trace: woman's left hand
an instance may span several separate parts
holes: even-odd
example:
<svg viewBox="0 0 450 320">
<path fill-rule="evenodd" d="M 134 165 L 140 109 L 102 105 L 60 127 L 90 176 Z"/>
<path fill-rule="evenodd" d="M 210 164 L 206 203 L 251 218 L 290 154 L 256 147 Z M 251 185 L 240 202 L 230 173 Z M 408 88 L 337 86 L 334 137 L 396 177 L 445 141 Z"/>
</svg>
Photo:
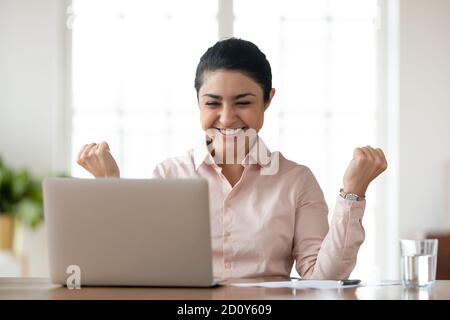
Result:
<svg viewBox="0 0 450 320">
<path fill-rule="evenodd" d="M 354 193 L 360 196 L 365 196 L 366 191 L 371 181 L 375 179 L 379 175 L 387 169 L 387 162 L 383 151 L 379 148 L 374 149 L 370 146 L 356 148 L 354 151 L 353 157 L 344 175 L 343 182 L 343 188 L 346 193 Z"/>
</svg>

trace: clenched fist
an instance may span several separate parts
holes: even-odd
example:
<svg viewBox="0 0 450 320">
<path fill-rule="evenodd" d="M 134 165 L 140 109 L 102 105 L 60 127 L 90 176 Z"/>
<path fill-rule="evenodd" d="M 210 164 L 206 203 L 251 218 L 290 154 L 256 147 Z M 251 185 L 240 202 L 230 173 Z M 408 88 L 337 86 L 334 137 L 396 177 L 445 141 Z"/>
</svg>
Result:
<svg viewBox="0 0 450 320">
<path fill-rule="evenodd" d="M 383 151 L 379 148 L 375 149 L 370 146 L 360 148 L 356 148 L 354 151 L 353 157 L 344 175 L 343 182 L 343 188 L 346 193 L 354 193 L 360 196 L 364 196 L 369 184 L 373 180 L 384 171 L 387 169 L 387 162 Z"/>
<path fill-rule="evenodd" d="M 120 172 L 116 162 L 112 156 L 108 145 L 105 141 L 99 144 L 93 143 L 85 145 L 80 151 L 76 162 L 88 171 L 97 178 L 104 177 L 120 177 Z"/>
</svg>

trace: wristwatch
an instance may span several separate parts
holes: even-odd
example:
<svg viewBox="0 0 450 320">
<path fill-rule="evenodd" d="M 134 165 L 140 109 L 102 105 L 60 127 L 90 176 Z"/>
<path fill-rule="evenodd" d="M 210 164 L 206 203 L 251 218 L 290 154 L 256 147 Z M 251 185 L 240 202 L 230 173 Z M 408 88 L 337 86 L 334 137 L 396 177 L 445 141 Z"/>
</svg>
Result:
<svg viewBox="0 0 450 320">
<path fill-rule="evenodd" d="M 340 191 L 340 195 L 343 199 L 355 201 L 361 201 L 365 199 L 365 196 L 360 196 L 356 194 L 352 193 L 348 193 L 344 192 L 343 188 L 341 188 Z"/>
</svg>

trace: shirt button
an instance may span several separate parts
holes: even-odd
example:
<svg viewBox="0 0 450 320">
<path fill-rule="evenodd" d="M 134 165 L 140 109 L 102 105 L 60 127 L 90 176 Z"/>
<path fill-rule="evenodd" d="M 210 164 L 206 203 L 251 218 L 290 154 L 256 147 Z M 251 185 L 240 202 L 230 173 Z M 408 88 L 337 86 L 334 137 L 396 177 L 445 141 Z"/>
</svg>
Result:
<svg viewBox="0 0 450 320">
<path fill-rule="evenodd" d="M 231 265 L 232 267 L 231 263 L 226 263 L 225 266 L 226 269 L 231 269 Z"/>
</svg>

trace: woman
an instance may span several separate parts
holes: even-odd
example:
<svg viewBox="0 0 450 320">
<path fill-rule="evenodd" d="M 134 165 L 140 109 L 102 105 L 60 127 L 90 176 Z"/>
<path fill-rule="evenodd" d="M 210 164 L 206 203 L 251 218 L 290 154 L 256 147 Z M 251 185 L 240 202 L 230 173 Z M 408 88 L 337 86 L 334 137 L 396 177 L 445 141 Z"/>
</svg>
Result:
<svg viewBox="0 0 450 320">
<path fill-rule="evenodd" d="M 253 43 L 239 39 L 232 38 L 218 42 L 202 56 L 198 65 L 195 80 L 202 129 L 206 132 L 198 147 L 190 150 L 182 157 L 170 158 L 157 165 L 154 171 L 155 178 L 175 178 L 196 177 L 205 179 L 209 182 L 214 277 L 223 278 L 274 276 L 289 276 L 294 262 L 301 277 L 305 279 L 347 279 L 356 264 L 357 253 L 365 235 L 361 222 L 365 206 L 365 193 L 370 182 L 388 167 L 382 149 L 369 147 L 355 148 L 352 159 L 344 175 L 343 186 L 337 198 L 333 217 L 330 228 L 327 220 L 328 208 L 321 189 L 309 168 L 284 158 L 281 153 L 268 151 L 259 138 L 253 138 L 263 126 L 264 114 L 276 93 L 271 82 L 271 67 L 264 54 Z M 96 177 L 120 177 L 120 171 L 106 143 L 84 145 L 76 161 Z M 236 144 L 244 136 L 244 144 Z M 276 169 L 264 173 L 269 166 Z M 239 151 L 243 151 L 243 157 L 238 157 Z"/>
</svg>

